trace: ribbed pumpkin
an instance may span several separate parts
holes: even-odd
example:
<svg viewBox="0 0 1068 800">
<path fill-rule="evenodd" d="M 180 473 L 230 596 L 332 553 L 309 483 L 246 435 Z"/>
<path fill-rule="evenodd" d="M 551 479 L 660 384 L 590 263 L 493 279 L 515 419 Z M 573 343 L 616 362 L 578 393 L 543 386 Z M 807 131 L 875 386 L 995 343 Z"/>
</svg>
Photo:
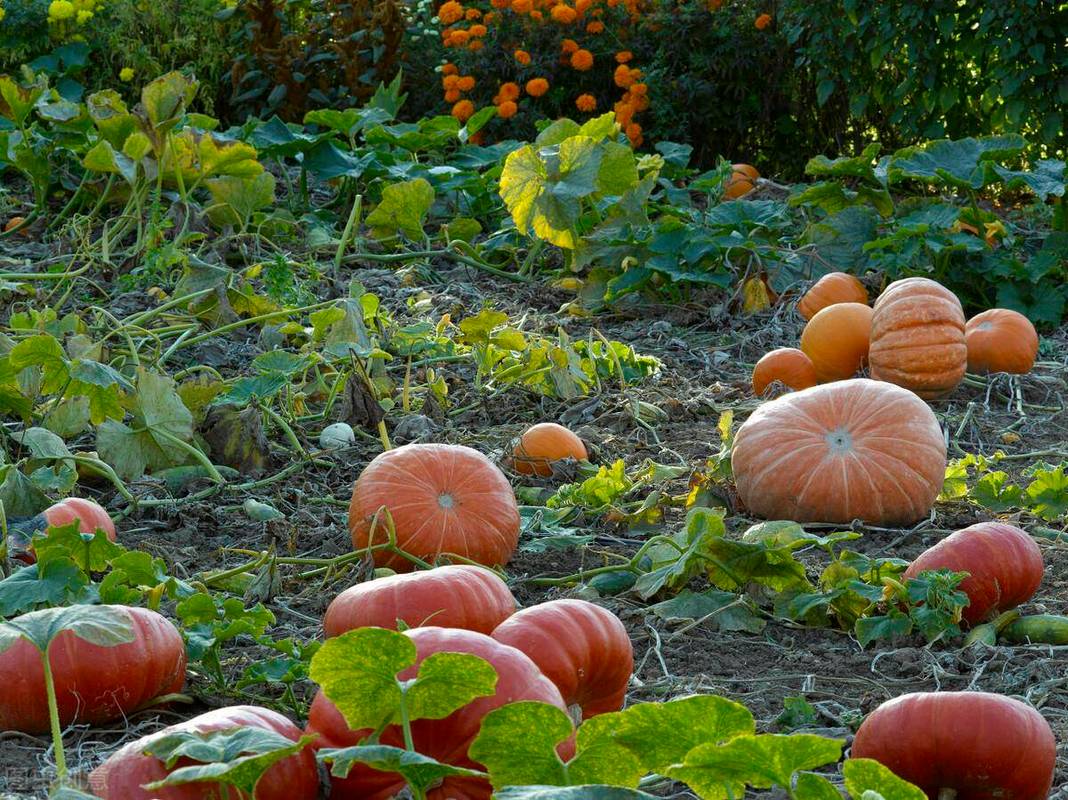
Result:
<svg viewBox="0 0 1068 800">
<path fill-rule="evenodd" d="M 415 677 L 419 664 L 431 654 L 441 652 L 469 653 L 488 661 L 498 675 L 495 695 L 477 699 L 443 719 L 421 719 L 411 722 L 411 732 L 416 751 L 445 763 L 464 767 L 479 768 L 468 756 L 468 748 L 478 733 L 484 716 L 502 705 L 527 700 L 547 703 L 563 710 L 567 708 L 556 687 L 524 653 L 482 634 L 466 630 L 423 627 L 404 632 L 417 647 L 417 664 L 398 675 L 403 681 Z M 405 783 L 400 776 L 357 765 L 346 778 L 332 777 L 331 800 L 388 800 L 401 791 Z M 371 731 L 352 731 L 333 703 L 320 690 L 315 697 L 309 712 L 307 732 L 319 734 L 318 747 L 348 747 L 360 743 Z M 492 790 L 488 782 L 474 778 L 447 777 L 440 786 L 428 791 L 428 800 L 489 800 Z M 405 747 L 400 725 L 391 725 L 382 733 L 379 742 L 384 745 Z"/>
<path fill-rule="evenodd" d="M 756 168 L 747 164 L 740 163 L 732 165 L 732 173 L 725 183 L 724 198 L 729 199 L 738 199 L 753 191 L 760 175 Z"/>
<path fill-rule="evenodd" d="M 998 372 L 1025 374 L 1031 370 L 1038 352 L 1039 342 L 1037 332 L 1028 318 L 1018 312 L 1008 309 L 991 309 L 977 315 L 968 321 L 965 327 L 968 371 L 975 373 L 991 373 Z"/>
<path fill-rule="evenodd" d="M 62 527 L 78 521 L 80 533 L 93 534 L 98 529 L 103 530 L 111 542 L 116 540 L 116 529 L 113 521 L 105 509 L 92 500 L 70 497 L 57 502 L 35 517 L 13 523 L 9 531 L 9 545 L 15 558 L 31 564 L 36 561 L 36 556 L 32 548 L 32 537 L 38 533 L 44 533 L 51 527 Z"/>
<path fill-rule="evenodd" d="M 838 303 L 827 307 L 816 313 L 806 325 L 801 336 L 801 349 L 811 360 L 821 383 L 849 379 L 862 367 L 868 355 L 872 315 L 872 308 L 862 303 Z"/>
<path fill-rule="evenodd" d="M 410 628 L 425 626 L 468 629 L 487 634 L 516 611 L 515 599 L 505 582 L 493 572 L 485 568 L 468 565 L 447 565 L 428 570 L 389 576 L 354 585 L 340 593 L 330 604 L 324 617 L 324 631 L 328 638 L 362 627 L 378 627 L 395 629 L 398 618 Z"/>
<path fill-rule="evenodd" d="M 981 692 L 932 692 L 907 694 L 882 704 L 863 721 L 852 744 L 851 758 L 873 758 L 904 779 L 920 787 L 930 799 L 949 798 L 956 800 L 1047 800 L 1056 765 L 1057 743 L 1048 722 L 1032 707 L 1012 698 Z"/>
<path fill-rule="evenodd" d="M 933 280 L 916 277 L 896 281 L 888 286 L 874 304 L 869 357 L 872 378 L 893 383 L 909 389 L 927 400 L 941 397 L 952 391 L 964 376 L 967 364 L 967 347 L 965 341 L 965 320 L 960 302 L 953 293 Z"/>
<path fill-rule="evenodd" d="M 868 292 L 859 279 L 852 275 L 841 272 L 832 272 L 819 279 L 805 294 L 797 304 L 797 310 L 805 320 L 809 320 L 822 309 L 838 303 L 859 303 L 868 305 Z"/>
<path fill-rule="evenodd" d="M 500 624 L 492 634 L 494 639 L 523 651 L 559 689 L 566 704 L 580 706 L 584 718 L 621 709 L 633 668 L 633 649 L 626 628 L 616 615 L 601 606 L 579 599 L 561 599 L 546 602 L 521 610 Z"/>
<path fill-rule="evenodd" d="M 929 406 L 913 394 L 891 384 L 864 379 L 852 379 L 811 388 L 764 403 L 740 427 L 734 441 L 731 462 L 739 496 L 752 513 L 768 519 L 847 524 L 856 518 L 872 524 L 895 525 L 912 523 L 926 516 L 943 484 L 946 461 L 946 447 L 939 424 Z"/>
<path fill-rule="evenodd" d="M 552 463 L 569 458 L 579 461 L 588 459 L 588 453 L 584 443 L 577 435 L 567 428 L 556 423 L 548 422 L 533 425 L 524 432 L 515 446 L 513 454 L 514 466 L 517 473 L 547 477 L 552 476 Z"/>
<path fill-rule="evenodd" d="M 367 547 L 373 534 L 374 543 L 383 543 L 387 538 L 382 518 L 377 529 L 372 532 L 373 520 L 381 507 L 388 508 L 394 522 L 398 546 L 406 552 L 430 561 L 448 552 L 488 566 L 503 564 L 509 560 L 518 543 L 520 520 L 514 492 L 504 474 L 484 455 L 468 447 L 443 444 L 409 444 L 380 454 L 368 464 L 355 483 L 349 514 L 349 526 L 355 548 Z M 414 566 L 406 559 L 381 550 L 374 553 L 375 564 L 409 572 Z"/>
<path fill-rule="evenodd" d="M 143 785 L 164 779 L 171 772 L 161 760 L 144 753 L 146 748 L 166 735 L 181 732 L 207 733 L 242 728 L 255 728 L 279 734 L 293 741 L 298 741 L 303 732 L 292 722 L 275 711 L 254 706 L 239 705 L 215 709 L 129 743 L 114 753 L 88 777 L 94 794 L 106 800 L 240 800 L 248 796 L 235 788 L 216 783 L 193 783 L 153 790 L 144 789 Z M 270 766 L 257 787 L 254 800 L 314 800 L 319 797 L 320 780 L 313 750 L 309 747 Z M 191 759 L 181 759 L 174 769 L 195 764 Z"/>
<path fill-rule="evenodd" d="M 923 571 L 944 569 L 970 573 L 960 584 L 960 589 L 968 596 L 970 603 L 963 611 L 963 618 L 970 624 L 976 624 L 1028 601 L 1039 587 L 1044 573 L 1044 565 L 1041 551 L 1032 537 L 1024 531 L 1011 525 L 992 521 L 979 523 L 955 532 L 917 557 L 904 573 L 908 579 Z"/>
<path fill-rule="evenodd" d="M 761 396 L 771 384 L 776 381 L 796 391 L 817 385 L 818 379 L 815 368 L 810 358 L 801 350 L 794 348 L 779 348 L 764 355 L 755 365 L 752 377 L 752 386 L 754 395 Z"/>
</svg>

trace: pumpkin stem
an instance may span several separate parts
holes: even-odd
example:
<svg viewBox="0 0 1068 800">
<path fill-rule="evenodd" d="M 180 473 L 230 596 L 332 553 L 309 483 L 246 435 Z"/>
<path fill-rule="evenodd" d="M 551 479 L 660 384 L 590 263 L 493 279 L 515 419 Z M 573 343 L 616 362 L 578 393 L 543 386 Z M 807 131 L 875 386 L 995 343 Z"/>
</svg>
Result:
<svg viewBox="0 0 1068 800">
<path fill-rule="evenodd" d="M 937 800 L 956 800 L 958 794 L 956 789 L 949 787 L 941 787 L 937 796 Z"/>
</svg>

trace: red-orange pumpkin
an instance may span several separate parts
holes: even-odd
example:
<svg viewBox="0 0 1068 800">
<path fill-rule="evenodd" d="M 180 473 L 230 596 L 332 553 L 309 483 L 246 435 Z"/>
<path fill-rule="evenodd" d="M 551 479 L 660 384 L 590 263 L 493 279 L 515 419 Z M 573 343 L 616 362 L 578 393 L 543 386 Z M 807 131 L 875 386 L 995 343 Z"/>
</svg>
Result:
<svg viewBox="0 0 1068 800">
<path fill-rule="evenodd" d="M 753 191 L 760 176 L 755 167 L 742 163 L 732 164 L 732 173 L 725 183 L 724 198 L 729 199 L 738 199 Z"/>
<path fill-rule="evenodd" d="M 795 348 L 778 348 L 767 353 L 756 363 L 752 377 L 752 386 L 754 394 L 758 396 L 763 395 L 768 386 L 776 381 L 796 391 L 817 385 L 818 379 L 815 368 L 810 358 L 802 351 Z"/>
<path fill-rule="evenodd" d="M 838 303 L 827 307 L 816 313 L 803 329 L 800 344 L 801 350 L 811 359 L 820 382 L 831 382 L 851 378 L 863 365 L 868 355 L 872 316 L 873 312 L 869 306 L 859 303 Z"/>
<path fill-rule="evenodd" d="M 144 608 L 124 607 L 133 625 L 134 641 L 112 647 L 99 646 L 83 640 L 70 631 L 63 631 L 54 639 L 49 649 L 49 661 L 53 675 L 60 723 L 65 726 L 75 723 L 102 724 L 119 719 L 159 696 L 180 691 L 185 681 L 186 651 L 181 636 L 173 624 L 156 612 Z M 40 733 L 50 730 L 43 668 L 39 651 L 26 639 L 20 639 L 0 655 L 0 730 L 16 730 L 28 733 Z"/>
<path fill-rule="evenodd" d="M 494 639 L 523 651 L 558 688 L 567 704 L 580 706 L 584 718 L 621 709 L 633 668 L 633 648 L 625 627 L 615 614 L 595 604 L 580 599 L 560 599 L 539 604 L 520 611 L 500 624 L 492 634 Z"/>
<path fill-rule="evenodd" d="M 411 725 L 414 750 L 448 764 L 473 768 L 480 767 L 467 756 L 468 748 L 478 733 L 483 717 L 492 710 L 509 703 L 526 700 L 542 702 L 567 709 L 558 689 L 524 653 L 482 634 L 466 630 L 425 627 L 405 631 L 417 648 L 417 664 L 400 674 L 401 680 L 415 677 L 419 663 L 434 652 L 470 653 L 488 661 L 498 673 L 496 695 L 477 699 L 442 720 L 415 720 Z M 405 784 L 398 774 L 380 772 L 357 764 L 347 778 L 332 778 L 331 800 L 386 800 L 393 797 Z M 332 702 L 319 691 L 310 708 L 307 732 L 319 734 L 318 747 L 348 747 L 356 744 L 371 731 L 352 731 Z M 492 787 L 485 781 L 467 778 L 447 778 L 441 786 L 429 792 L 428 800 L 489 800 Z M 391 726 L 384 731 L 380 739 L 381 744 L 404 747 L 400 726 Z"/>
<path fill-rule="evenodd" d="M 176 769 L 198 763 L 188 759 L 182 759 L 169 771 L 160 759 L 144 754 L 146 748 L 166 735 L 182 732 L 207 733 L 242 728 L 256 728 L 276 733 L 294 741 L 298 741 L 303 732 L 288 719 L 274 711 L 254 706 L 239 705 L 215 709 L 129 743 L 114 753 L 88 776 L 93 794 L 107 800 L 204 800 L 211 797 L 220 800 L 237 800 L 246 796 L 234 788 L 215 783 L 194 783 L 154 790 L 146 790 L 142 786 L 163 779 Z M 261 779 L 253 800 L 316 800 L 319 796 L 320 780 L 313 750 L 309 747 L 271 766 Z"/>
<path fill-rule="evenodd" d="M 872 524 L 896 525 L 912 523 L 927 515 L 943 483 L 946 464 L 946 447 L 939 424 L 929 406 L 913 394 L 893 385 L 865 379 L 852 379 L 795 392 L 761 405 L 740 427 L 734 441 L 731 461 L 739 497 L 752 512 L 767 519 L 848 524 L 856 518 Z"/>
<path fill-rule="evenodd" d="M 588 453 L 585 445 L 579 437 L 564 426 L 549 422 L 536 424 L 525 431 L 515 446 L 513 454 L 515 471 L 519 473 L 547 477 L 552 475 L 552 464 L 566 458 L 571 458 L 580 461 L 588 459 Z"/>
<path fill-rule="evenodd" d="M 991 309 L 977 315 L 968 321 L 965 327 L 965 335 L 969 371 L 976 373 L 1003 372 L 1007 373 L 1024 374 L 1031 370 L 1038 352 L 1039 342 L 1037 332 L 1028 318 L 1018 312 L 1007 309 Z"/>
<path fill-rule="evenodd" d="M 501 578 L 488 569 L 467 565 L 447 565 L 424 571 L 393 575 L 354 585 L 343 591 L 330 603 L 324 618 L 324 630 L 327 638 L 362 627 L 378 627 L 395 629 L 398 618 L 410 628 L 428 626 L 466 629 L 488 634 L 515 611 L 516 603 L 509 588 Z"/>
<path fill-rule="evenodd" d="M 872 378 L 893 383 L 913 391 L 926 400 L 945 396 L 957 386 L 965 374 L 967 363 L 967 347 L 965 341 L 965 321 L 960 302 L 953 293 L 933 280 L 915 277 L 896 281 L 888 286 L 874 304 L 869 357 Z"/>
<path fill-rule="evenodd" d="M 78 521 L 80 532 L 91 534 L 100 528 L 112 542 L 116 540 L 116 529 L 114 523 L 104 508 L 91 500 L 73 497 L 69 497 L 53 505 L 37 516 L 12 525 L 10 529 L 9 544 L 15 557 L 27 563 L 35 563 L 36 557 L 32 548 L 32 537 L 39 532 L 46 532 L 49 527 L 60 527 Z"/>
<path fill-rule="evenodd" d="M 869 715 L 859 728 L 852 746 L 851 757 L 875 759 L 902 778 L 919 786 L 931 800 L 950 797 L 956 800 L 1047 800 L 1056 764 L 1056 741 L 1048 723 L 1033 707 L 1012 698 L 980 692 L 909 693 L 885 703 Z"/>
<path fill-rule="evenodd" d="M 443 554 L 451 553 L 485 565 L 505 564 L 518 544 L 520 521 L 515 495 L 507 479 L 495 465 L 479 452 L 464 446 L 441 444 L 409 444 L 380 454 L 365 468 L 355 483 L 349 513 L 349 526 L 354 547 L 361 548 L 387 540 L 384 517 L 380 518 L 378 528 L 372 531 L 374 517 L 383 506 L 389 510 L 395 526 L 398 547 L 420 558 L 432 560 Z M 374 553 L 375 564 L 409 572 L 414 566 L 406 559 L 381 550 Z"/>
<path fill-rule="evenodd" d="M 798 313 L 806 320 L 810 320 L 816 313 L 829 306 L 840 303 L 859 303 L 868 305 L 868 292 L 859 279 L 852 275 L 841 272 L 832 272 L 819 279 L 805 294 L 797 304 Z"/>
<path fill-rule="evenodd" d="M 1041 551 L 1033 538 L 1021 529 L 1000 522 L 982 522 L 955 532 L 917 557 L 904 573 L 907 579 L 923 571 L 945 569 L 970 574 L 959 586 L 968 597 L 971 603 L 963 609 L 963 618 L 970 624 L 977 624 L 1028 601 L 1040 585 L 1044 572 L 1044 565 Z"/>
</svg>

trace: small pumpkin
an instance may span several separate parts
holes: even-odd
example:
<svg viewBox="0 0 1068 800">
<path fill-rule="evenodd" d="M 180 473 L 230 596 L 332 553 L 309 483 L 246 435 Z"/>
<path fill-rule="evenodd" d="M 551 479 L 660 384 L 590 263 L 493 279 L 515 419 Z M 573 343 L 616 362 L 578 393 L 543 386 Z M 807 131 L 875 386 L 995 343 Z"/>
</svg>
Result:
<svg viewBox="0 0 1068 800">
<path fill-rule="evenodd" d="M 1030 600 L 1040 585 L 1044 572 L 1043 558 L 1037 543 L 1025 531 L 1007 524 L 992 521 L 979 523 L 955 532 L 917 557 L 906 570 L 905 577 L 911 578 L 923 571 L 943 569 L 970 573 L 960 584 L 960 588 L 968 597 L 971 603 L 963 609 L 963 619 L 973 626 Z"/>
<path fill-rule="evenodd" d="M 767 353 L 756 363 L 752 377 L 752 386 L 754 395 L 761 396 L 772 383 L 777 381 L 795 391 L 812 387 L 819 383 L 815 368 L 810 358 L 801 350 L 794 348 L 780 348 Z"/>
<path fill-rule="evenodd" d="M 4 226 L 3 233 L 10 233 L 18 229 L 25 224 L 25 218 L 21 216 L 17 216 L 10 218 Z"/>
<path fill-rule="evenodd" d="M 134 641 L 110 647 L 98 646 L 80 638 L 70 631 L 63 631 L 53 640 L 48 652 L 55 687 L 60 724 L 101 724 L 117 720 L 159 696 L 180 691 L 186 677 L 186 649 L 180 634 L 172 623 L 156 612 L 139 607 L 121 607 L 128 613 L 133 627 Z M 41 654 L 29 641 L 20 638 L 0 655 L 0 730 L 16 730 L 34 734 L 49 731 L 49 716 Z"/>
<path fill-rule="evenodd" d="M 500 623 L 514 613 L 517 604 L 506 583 L 493 572 L 485 568 L 468 565 L 447 565 L 428 570 L 393 575 L 357 584 L 341 592 L 328 606 L 323 623 L 327 638 L 362 627 L 378 627 L 395 629 L 399 619 L 409 628 L 425 626 L 466 629 L 488 634 Z"/>
<path fill-rule="evenodd" d="M 862 378 L 827 384 L 786 395 L 763 404 L 740 426 L 733 444 L 731 464 L 740 500 L 755 514 L 768 519 L 847 524 L 856 519 L 875 524 L 898 525 L 913 523 L 927 515 L 943 485 L 946 463 L 946 446 L 939 423 L 929 406 L 912 393 L 891 384 Z"/>
<path fill-rule="evenodd" d="M 916 277 L 896 281 L 888 286 L 874 303 L 869 356 L 872 378 L 893 383 L 913 391 L 925 399 L 934 399 L 948 394 L 959 384 L 965 373 L 967 364 L 967 347 L 965 341 L 965 320 L 960 302 L 953 293 L 933 280 Z"/>
<path fill-rule="evenodd" d="M 874 759 L 904 779 L 920 787 L 931 800 L 1047 800 L 1056 764 L 1056 741 L 1048 723 L 1033 707 L 1013 698 L 982 692 L 922 692 L 903 695 L 881 705 L 864 720 L 854 739 L 850 757 Z"/>
<path fill-rule="evenodd" d="M 802 331 L 800 347 L 812 362 L 820 382 L 831 382 L 851 378 L 863 365 L 868 355 L 871 325 L 873 310 L 865 304 L 848 302 L 836 304 L 826 307 L 815 314 Z"/>
<path fill-rule="evenodd" d="M 524 432 L 516 444 L 513 452 L 514 468 L 520 474 L 548 477 L 552 475 L 552 463 L 568 458 L 580 461 L 588 459 L 587 448 L 580 438 L 566 427 L 552 422 L 534 424 Z"/>
<path fill-rule="evenodd" d="M 1032 370 L 1039 346 L 1038 335 L 1033 325 L 1027 317 L 1013 310 L 1000 308 L 985 311 L 975 316 L 965 324 L 965 337 L 967 352 L 967 367 L 970 372 L 983 374 L 1000 372 L 1018 374 L 1024 374 Z"/>
<path fill-rule="evenodd" d="M 378 527 L 372 530 L 380 508 L 387 508 L 394 523 L 398 546 L 406 552 L 421 558 L 432 560 L 445 553 L 451 553 L 487 566 L 507 563 L 518 544 L 520 521 L 515 495 L 506 477 L 488 458 L 472 448 L 457 445 L 416 443 L 406 445 L 380 454 L 368 464 L 355 483 L 349 511 L 349 527 L 354 548 L 387 541 L 384 519 L 379 518 Z M 400 556 L 379 549 L 374 554 L 375 565 L 410 572 L 414 564 Z"/>
<path fill-rule="evenodd" d="M 467 756 L 469 746 L 478 733 L 484 716 L 500 706 L 524 700 L 543 702 L 567 710 L 559 691 L 527 655 L 486 635 L 461 629 L 422 627 L 404 632 L 417 647 L 417 663 L 398 675 L 403 681 L 417 675 L 419 664 L 431 654 L 439 652 L 469 653 L 481 657 L 493 666 L 498 676 L 496 694 L 477 699 L 443 719 L 419 719 L 410 724 L 415 751 L 447 764 L 472 768 L 481 768 Z M 357 765 L 346 778 L 333 777 L 330 797 L 334 800 L 389 800 L 406 785 L 400 776 Z M 334 704 L 321 691 L 313 698 L 306 732 L 318 734 L 317 747 L 346 747 L 356 745 L 372 731 L 352 731 Z M 450 777 L 428 793 L 428 800 L 489 800 L 493 791 L 488 782 L 479 779 Z M 397 724 L 383 731 L 379 744 L 404 747 L 403 734 Z"/>
<path fill-rule="evenodd" d="M 255 728 L 279 734 L 293 741 L 301 739 L 302 731 L 283 715 L 269 709 L 246 705 L 215 709 L 126 744 L 90 773 L 89 780 L 93 793 L 104 800 L 203 800 L 208 797 L 223 800 L 237 800 L 247 796 L 234 788 L 215 783 L 193 783 L 152 790 L 145 789 L 143 785 L 164 779 L 175 769 L 196 764 L 190 759 L 181 759 L 171 770 L 157 757 L 145 754 L 145 749 L 166 735 L 184 732 L 207 733 L 242 728 Z M 272 765 L 265 773 L 256 789 L 253 800 L 317 800 L 321 783 L 313 750 L 309 747 Z"/>
<path fill-rule="evenodd" d="M 810 320 L 816 313 L 829 306 L 839 303 L 859 303 L 867 305 L 869 300 L 866 288 L 855 276 L 842 272 L 832 272 L 819 279 L 805 294 L 797 304 L 798 313 L 806 320 Z"/>
<path fill-rule="evenodd" d="M 732 164 L 732 173 L 725 183 L 724 197 L 731 200 L 740 198 L 753 191 L 760 176 L 755 167 L 742 163 Z"/>
<path fill-rule="evenodd" d="M 35 563 L 36 557 L 32 548 L 32 537 L 38 533 L 46 532 L 50 527 L 62 527 L 78 521 L 80 533 L 93 534 L 99 529 L 104 531 L 110 541 L 115 541 L 117 533 L 114 523 L 105 509 L 91 500 L 73 497 L 69 497 L 54 504 L 37 516 L 13 523 L 9 531 L 10 535 L 9 542 L 13 556 L 27 563 Z"/>
<path fill-rule="evenodd" d="M 625 627 L 615 614 L 600 606 L 580 599 L 561 599 L 542 603 L 520 611 L 502 622 L 492 633 L 493 639 L 523 651 L 557 687 L 566 704 L 580 706 L 584 718 L 622 709 L 633 666 L 633 647 Z"/>
</svg>

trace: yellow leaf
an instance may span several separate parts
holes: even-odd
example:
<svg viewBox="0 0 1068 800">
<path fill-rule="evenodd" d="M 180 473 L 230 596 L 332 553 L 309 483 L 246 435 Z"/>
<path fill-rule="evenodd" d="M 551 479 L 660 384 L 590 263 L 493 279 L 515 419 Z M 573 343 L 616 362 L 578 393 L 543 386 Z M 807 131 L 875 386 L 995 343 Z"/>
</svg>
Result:
<svg viewBox="0 0 1068 800">
<path fill-rule="evenodd" d="M 743 311 L 748 314 L 758 313 L 769 308 L 771 304 L 771 300 L 766 286 L 761 278 L 757 277 L 747 279 L 743 285 Z"/>
</svg>

